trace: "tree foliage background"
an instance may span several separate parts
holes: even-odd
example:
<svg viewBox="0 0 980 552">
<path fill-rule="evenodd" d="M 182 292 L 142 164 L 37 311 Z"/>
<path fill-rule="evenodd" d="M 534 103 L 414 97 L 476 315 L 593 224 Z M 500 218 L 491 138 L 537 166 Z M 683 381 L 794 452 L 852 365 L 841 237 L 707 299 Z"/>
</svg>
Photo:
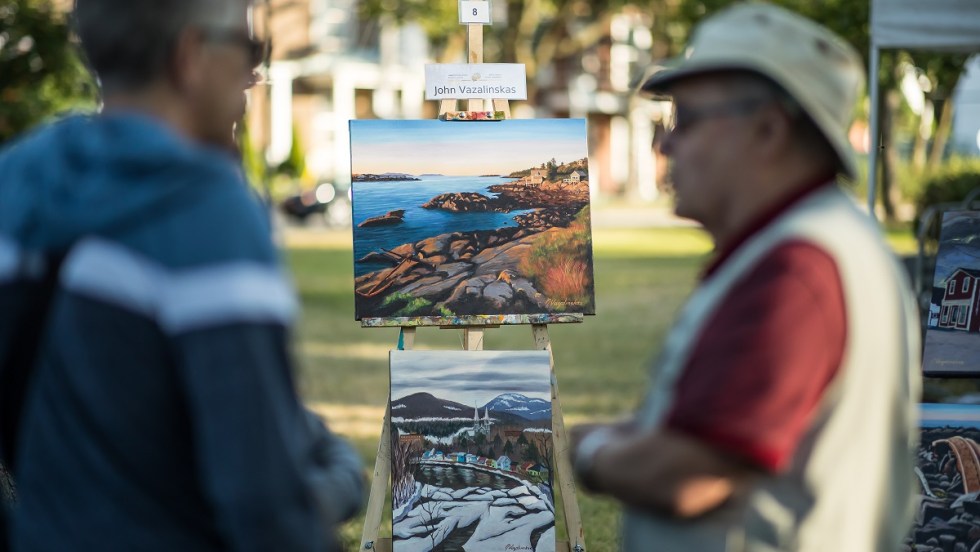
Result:
<svg viewBox="0 0 980 552">
<path fill-rule="evenodd" d="M 95 105 L 96 89 L 77 53 L 65 14 L 57 12 L 48 0 L 3 0 L 0 4 L 0 144 L 59 112 L 75 108 L 90 108 Z"/>
<path fill-rule="evenodd" d="M 516 62 L 526 64 L 529 98 L 533 98 L 537 73 L 556 60 L 583 53 L 606 38 L 612 14 L 626 12 L 641 13 L 650 20 L 653 38 L 649 54 L 650 60 L 667 57 L 680 51 L 697 22 L 717 11 L 733 4 L 735 0 L 506 0 L 507 22 L 485 28 L 485 61 Z M 886 216 L 894 216 L 898 190 L 895 181 L 900 174 L 898 143 L 912 143 L 911 170 L 925 175 L 940 168 L 951 128 L 952 110 L 951 94 L 964 70 L 967 55 L 923 51 L 907 52 L 884 51 L 881 58 L 879 76 L 881 87 L 880 104 L 883 155 L 879 179 Z M 416 21 L 426 29 L 439 61 L 445 62 L 462 58 L 465 47 L 465 35 L 457 21 L 457 0 L 362 0 L 360 4 L 363 18 L 393 18 L 398 21 Z M 870 1 L 864 0 L 768 0 L 826 25 L 853 45 L 868 66 L 870 37 Z M 898 90 L 898 84 L 909 64 L 928 82 L 928 115 L 910 115 Z M 858 118 L 866 119 L 871 107 L 865 104 L 858 107 Z"/>
</svg>

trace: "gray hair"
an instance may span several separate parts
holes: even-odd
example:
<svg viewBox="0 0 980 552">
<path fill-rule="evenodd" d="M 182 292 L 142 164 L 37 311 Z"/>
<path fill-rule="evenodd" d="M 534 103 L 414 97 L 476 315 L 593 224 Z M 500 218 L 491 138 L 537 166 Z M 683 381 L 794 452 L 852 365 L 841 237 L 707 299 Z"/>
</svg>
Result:
<svg viewBox="0 0 980 552">
<path fill-rule="evenodd" d="M 73 16 L 74 27 L 81 43 L 81 49 L 91 70 L 99 80 L 103 93 L 141 88 L 163 74 L 169 61 L 178 37 L 189 26 L 219 22 L 229 9 L 239 4 L 246 4 L 245 0 L 76 0 Z"/>
<path fill-rule="evenodd" d="M 727 84 L 753 96 L 773 99 L 792 121 L 794 142 L 801 150 L 829 165 L 833 165 L 837 174 L 846 172 L 844 164 L 825 135 L 792 95 L 781 86 L 765 76 L 751 71 L 733 71 L 722 77 L 728 79 Z"/>
</svg>

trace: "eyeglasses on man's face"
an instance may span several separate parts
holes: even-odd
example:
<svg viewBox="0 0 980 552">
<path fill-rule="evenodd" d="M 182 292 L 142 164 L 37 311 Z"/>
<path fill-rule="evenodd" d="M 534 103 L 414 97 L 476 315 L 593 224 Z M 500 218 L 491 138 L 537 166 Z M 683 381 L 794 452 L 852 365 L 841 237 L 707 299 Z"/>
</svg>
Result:
<svg viewBox="0 0 980 552">
<path fill-rule="evenodd" d="M 240 29 L 218 28 L 204 28 L 203 35 L 206 40 L 213 42 L 231 44 L 242 47 L 246 53 L 250 69 L 258 66 L 265 60 L 269 47 L 269 42 L 259 40 L 253 37 L 246 31 Z"/>
<path fill-rule="evenodd" d="M 693 107 L 675 102 L 672 119 L 672 124 L 668 125 L 668 130 L 673 133 L 682 133 L 692 128 L 702 121 L 715 118 L 750 115 L 763 106 L 776 100 L 772 98 L 746 98 L 740 100 L 699 107 Z"/>
</svg>

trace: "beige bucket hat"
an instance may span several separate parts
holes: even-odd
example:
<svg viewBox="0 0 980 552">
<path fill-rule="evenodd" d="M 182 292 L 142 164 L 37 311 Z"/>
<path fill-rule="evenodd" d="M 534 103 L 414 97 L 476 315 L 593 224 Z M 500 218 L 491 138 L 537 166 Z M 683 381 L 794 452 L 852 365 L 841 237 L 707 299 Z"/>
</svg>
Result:
<svg viewBox="0 0 980 552">
<path fill-rule="evenodd" d="M 782 87 L 814 121 L 836 152 L 846 173 L 853 178 L 857 176 L 857 163 L 848 139 L 848 132 L 857 98 L 865 80 L 861 59 L 855 50 L 841 38 L 820 25 L 785 9 L 764 3 L 747 3 L 728 8 L 708 18 L 697 26 L 684 54 L 652 69 L 641 83 L 639 94 L 658 97 L 668 95 L 670 85 L 687 77 L 718 71 L 745 70 L 763 75 Z"/>
</svg>

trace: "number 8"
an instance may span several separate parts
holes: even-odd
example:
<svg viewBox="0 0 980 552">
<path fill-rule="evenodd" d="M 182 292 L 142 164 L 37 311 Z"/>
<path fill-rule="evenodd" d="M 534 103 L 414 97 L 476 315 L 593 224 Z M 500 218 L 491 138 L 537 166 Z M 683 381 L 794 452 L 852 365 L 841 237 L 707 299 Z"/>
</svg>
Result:
<svg viewBox="0 0 980 552">
<path fill-rule="evenodd" d="M 477 8 L 473 8 L 472 14 L 473 16 L 477 16 L 478 14 L 478 10 Z"/>
</svg>

